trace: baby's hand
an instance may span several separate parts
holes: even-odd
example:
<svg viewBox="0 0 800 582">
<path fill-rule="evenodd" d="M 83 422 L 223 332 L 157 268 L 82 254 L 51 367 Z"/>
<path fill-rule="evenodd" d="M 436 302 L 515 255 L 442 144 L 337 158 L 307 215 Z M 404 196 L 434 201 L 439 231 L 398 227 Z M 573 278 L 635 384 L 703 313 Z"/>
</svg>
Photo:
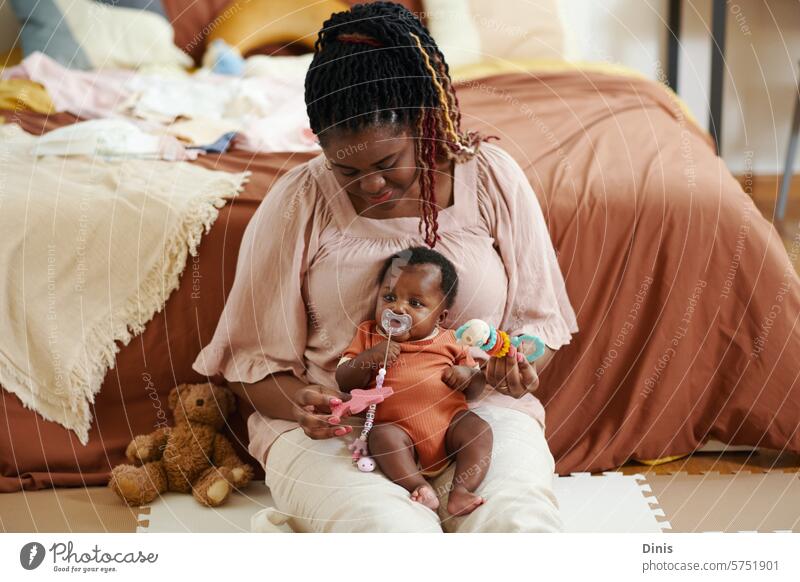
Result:
<svg viewBox="0 0 800 582">
<path fill-rule="evenodd" d="M 387 364 L 395 362 L 398 358 L 401 352 L 400 345 L 396 342 L 390 342 L 388 346 L 388 358 L 387 355 L 387 344 L 388 340 L 384 340 L 365 352 L 366 360 L 370 363 L 379 366 L 384 364 L 384 358 L 386 358 Z"/>
<path fill-rule="evenodd" d="M 463 392 L 469 386 L 476 371 L 473 369 L 466 366 L 451 366 L 443 371 L 442 379 L 445 384 L 452 389 L 459 392 Z"/>
</svg>

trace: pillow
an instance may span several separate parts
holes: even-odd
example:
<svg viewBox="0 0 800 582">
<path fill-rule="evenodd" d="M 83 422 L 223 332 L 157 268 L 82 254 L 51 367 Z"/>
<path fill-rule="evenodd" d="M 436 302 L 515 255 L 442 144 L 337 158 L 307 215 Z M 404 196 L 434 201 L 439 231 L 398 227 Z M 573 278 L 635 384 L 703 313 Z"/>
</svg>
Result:
<svg viewBox="0 0 800 582">
<path fill-rule="evenodd" d="M 66 22 L 62 22 L 62 12 L 54 0 L 42 0 L 38 2 L 31 2 L 24 0 L 11 0 L 11 4 L 21 28 L 21 39 L 23 50 L 26 56 L 37 51 L 43 52 L 61 64 L 70 68 L 85 69 L 91 68 L 91 63 L 71 32 Z"/>
<path fill-rule="evenodd" d="M 131 5 L 149 6 L 147 10 L 121 6 L 122 1 L 96 2 L 92 0 L 10 0 L 22 28 L 22 47 L 25 55 L 40 51 L 67 67 L 81 69 L 116 68 L 137 68 L 145 66 L 189 67 L 192 63 L 191 59 L 173 44 L 173 30 L 168 21 L 160 14 L 164 11 L 159 3 L 152 1 L 135 2 L 130 0 L 124 3 Z"/>
<path fill-rule="evenodd" d="M 96 0 L 102 3 L 119 7 L 130 8 L 149 11 L 166 18 L 166 14 L 163 6 L 160 0 Z"/>
<path fill-rule="evenodd" d="M 212 25 L 208 37 L 208 45 L 219 38 L 239 50 L 241 54 L 246 54 L 261 45 L 288 44 L 298 44 L 312 50 L 319 29 L 332 13 L 346 10 L 350 7 L 341 0 L 253 0 L 247 3 L 242 1 L 233 4 L 221 14 Z"/>
<path fill-rule="evenodd" d="M 239 0 L 232 3 L 218 15 L 216 20 L 209 28 L 208 43 L 220 39 L 237 48 L 244 56 L 259 53 L 275 54 L 278 48 L 284 53 L 299 53 L 311 51 L 316 40 L 319 29 L 332 13 L 348 10 L 351 6 L 364 0 Z M 419 15 L 422 7 L 420 0 L 401 0 L 400 3 Z M 268 47 L 272 50 L 265 50 L 261 47 Z"/>
<path fill-rule="evenodd" d="M 450 66 L 460 66 L 494 60 L 549 59 L 565 60 L 565 36 L 559 9 L 559 0 L 525 0 L 517 2 L 474 0 L 424 0 L 426 24 L 442 50 Z"/>
<path fill-rule="evenodd" d="M 423 0 L 390 0 L 402 5 L 417 16 L 421 18 L 421 13 L 424 11 Z M 367 4 L 378 0 L 343 0 L 350 6 L 357 4 Z"/>
</svg>

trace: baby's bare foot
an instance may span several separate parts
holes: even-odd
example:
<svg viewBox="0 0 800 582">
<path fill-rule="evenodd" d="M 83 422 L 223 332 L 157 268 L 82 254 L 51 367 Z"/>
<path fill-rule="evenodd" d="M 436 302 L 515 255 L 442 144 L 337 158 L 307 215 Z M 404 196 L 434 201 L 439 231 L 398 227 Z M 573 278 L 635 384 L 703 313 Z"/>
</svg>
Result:
<svg viewBox="0 0 800 582">
<path fill-rule="evenodd" d="M 412 492 L 410 496 L 412 500 L 418 502 L 427 507 L 435 511 L 439 506 L 439 501 L 432 487 L 426 484 L 427 485 L 421 485 Z"/>
<path fill-rule="evenodd" d="M 486 501 L 483 498 L 469 491 L 462 487 L 457 487 L 450 491 L 447 507 L 448 513 L 454 516 L 461 516 L 469 514 Z"/>
</svg>

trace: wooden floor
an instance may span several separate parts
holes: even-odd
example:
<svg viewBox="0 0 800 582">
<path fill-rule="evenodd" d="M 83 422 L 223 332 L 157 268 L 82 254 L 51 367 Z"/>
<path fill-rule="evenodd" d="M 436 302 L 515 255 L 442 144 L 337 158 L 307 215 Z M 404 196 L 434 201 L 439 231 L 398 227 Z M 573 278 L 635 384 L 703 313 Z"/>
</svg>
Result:
<svg viewBox="0 0 800 582">
<path fill-rule="evenodd" d="M 663 474 L 685 473 L 696 474 L 714 472 L 722 474 L 727 474 L 745 471 L 756 473 L 761 473 L 773 471 L 784 472 L 800 472 L 800 455 L 796 454 L 762 449 L 754 452 L 716 453 L 696 453 L 682 459 L 654 466 L 650 466 L 631 461 L 619 469 L 624 474 L 648 473 Z"/>
<path fill-rule="evenodd" d="M 761 450 L 756 452 L 716 453 L 696 453 L 685 458 L 655 466 L 650 466 L 635 462 L 629 462 L 619 470 L 625 474 L 642 473 L 668 474 L 682 472 L 693 474 L 716 472 L 725 474 L 740 471 L 746 471 L 758 473 L 769 471 L 800 472 L 800 455 L 777 451 Z M 779 178 L 775 176 L 737 176 L 744 189 L 753 199 L 756 205 L 765 217 L 772 221 L 779 190 Z M 787 248 L 792 242 L 800 237 L 800 175 L 796 175 L 793 181 L 785 216 L 783 220 L 775 225 Z M 794 266 L 800 273 L 800 256 L 796 256 Z"/>
</svg>

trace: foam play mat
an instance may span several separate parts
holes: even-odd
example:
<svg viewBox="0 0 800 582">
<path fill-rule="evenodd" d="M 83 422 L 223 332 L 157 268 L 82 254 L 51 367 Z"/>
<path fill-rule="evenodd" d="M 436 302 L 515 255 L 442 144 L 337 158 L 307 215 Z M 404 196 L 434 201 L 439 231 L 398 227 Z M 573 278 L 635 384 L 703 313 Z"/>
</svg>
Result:
<svg viewBox="0 0 800 582">
<path fill-rule="evenodd" d="M 565 531 L 579 533 L 607 532 L 612 533 L 659 533 L 672 527 L 666 518 L 643 475 L 624 475 L 613 471 L 599 476 L 586 473 L 575 473 L 568 477 L 557 477 L 554 482 L 554 492 L 559 502 Z"/>
<path fill-rule="evenodd" d="M 628 532 L 659 533 L 670 527 L 641 475 L 626 476 L 619 473 L 607 473 L 603 475 L 576 474 L 568 477 L 555 477 L 554 490 L 559 502 L 566 532 Z M 267 489 L 263 484 L 251 484 L 243 494 L 233 495 L 226 506 L 215 509 L 200 508 L 191 496 L 175 494 L 166 494 L 147 509 L 147 513 L 139 516 L 140 524 L 136 531 L 141 533 L 168 532 L 233 532 L 250 531 L 251 515 L 274 504 Z"/>
<path fill-rule="evenodd" d="M 268 488 L 262 483 L 252 483 L 243 491 L 232 495 L 224 506 L 217 508 L 204 508 L 190 495 L 175 493 L 165 494 L 156 502 L 147 508 L 147 512 L 139 515 L 139 524 L 136 529 L 136 533 L 158 533 L 181 532 L 209 533 L 232 532 L 238 533 L 250 531 L 251 518 L 254 513 L 274 505 Z"/>
<path fill-rule="evenodd" d="M 728 474 L 709 472 L 698 474 L 679 473 L 658 475 L 653 473 L 630 475 L 612 472 L 600 475 L 576 474 L 554 478 L 554 491 L 559 502 L 566 532 L 666 533 L 675 532 L 800 531 L 800 473 L 779 471 L 759 472 L 740 472 Z M 0 531 L 11 532 L 250 532 L 252 516 L 275 505 L 264 483 L 251 483 L 244 491 L 233 494 L 225 506 L 213 509 L 200 506 L 190 495 L 168 493 L 146 508 L 128 508 L 107 487 L 44 490 L 0 495 Z"/>
</svg>

